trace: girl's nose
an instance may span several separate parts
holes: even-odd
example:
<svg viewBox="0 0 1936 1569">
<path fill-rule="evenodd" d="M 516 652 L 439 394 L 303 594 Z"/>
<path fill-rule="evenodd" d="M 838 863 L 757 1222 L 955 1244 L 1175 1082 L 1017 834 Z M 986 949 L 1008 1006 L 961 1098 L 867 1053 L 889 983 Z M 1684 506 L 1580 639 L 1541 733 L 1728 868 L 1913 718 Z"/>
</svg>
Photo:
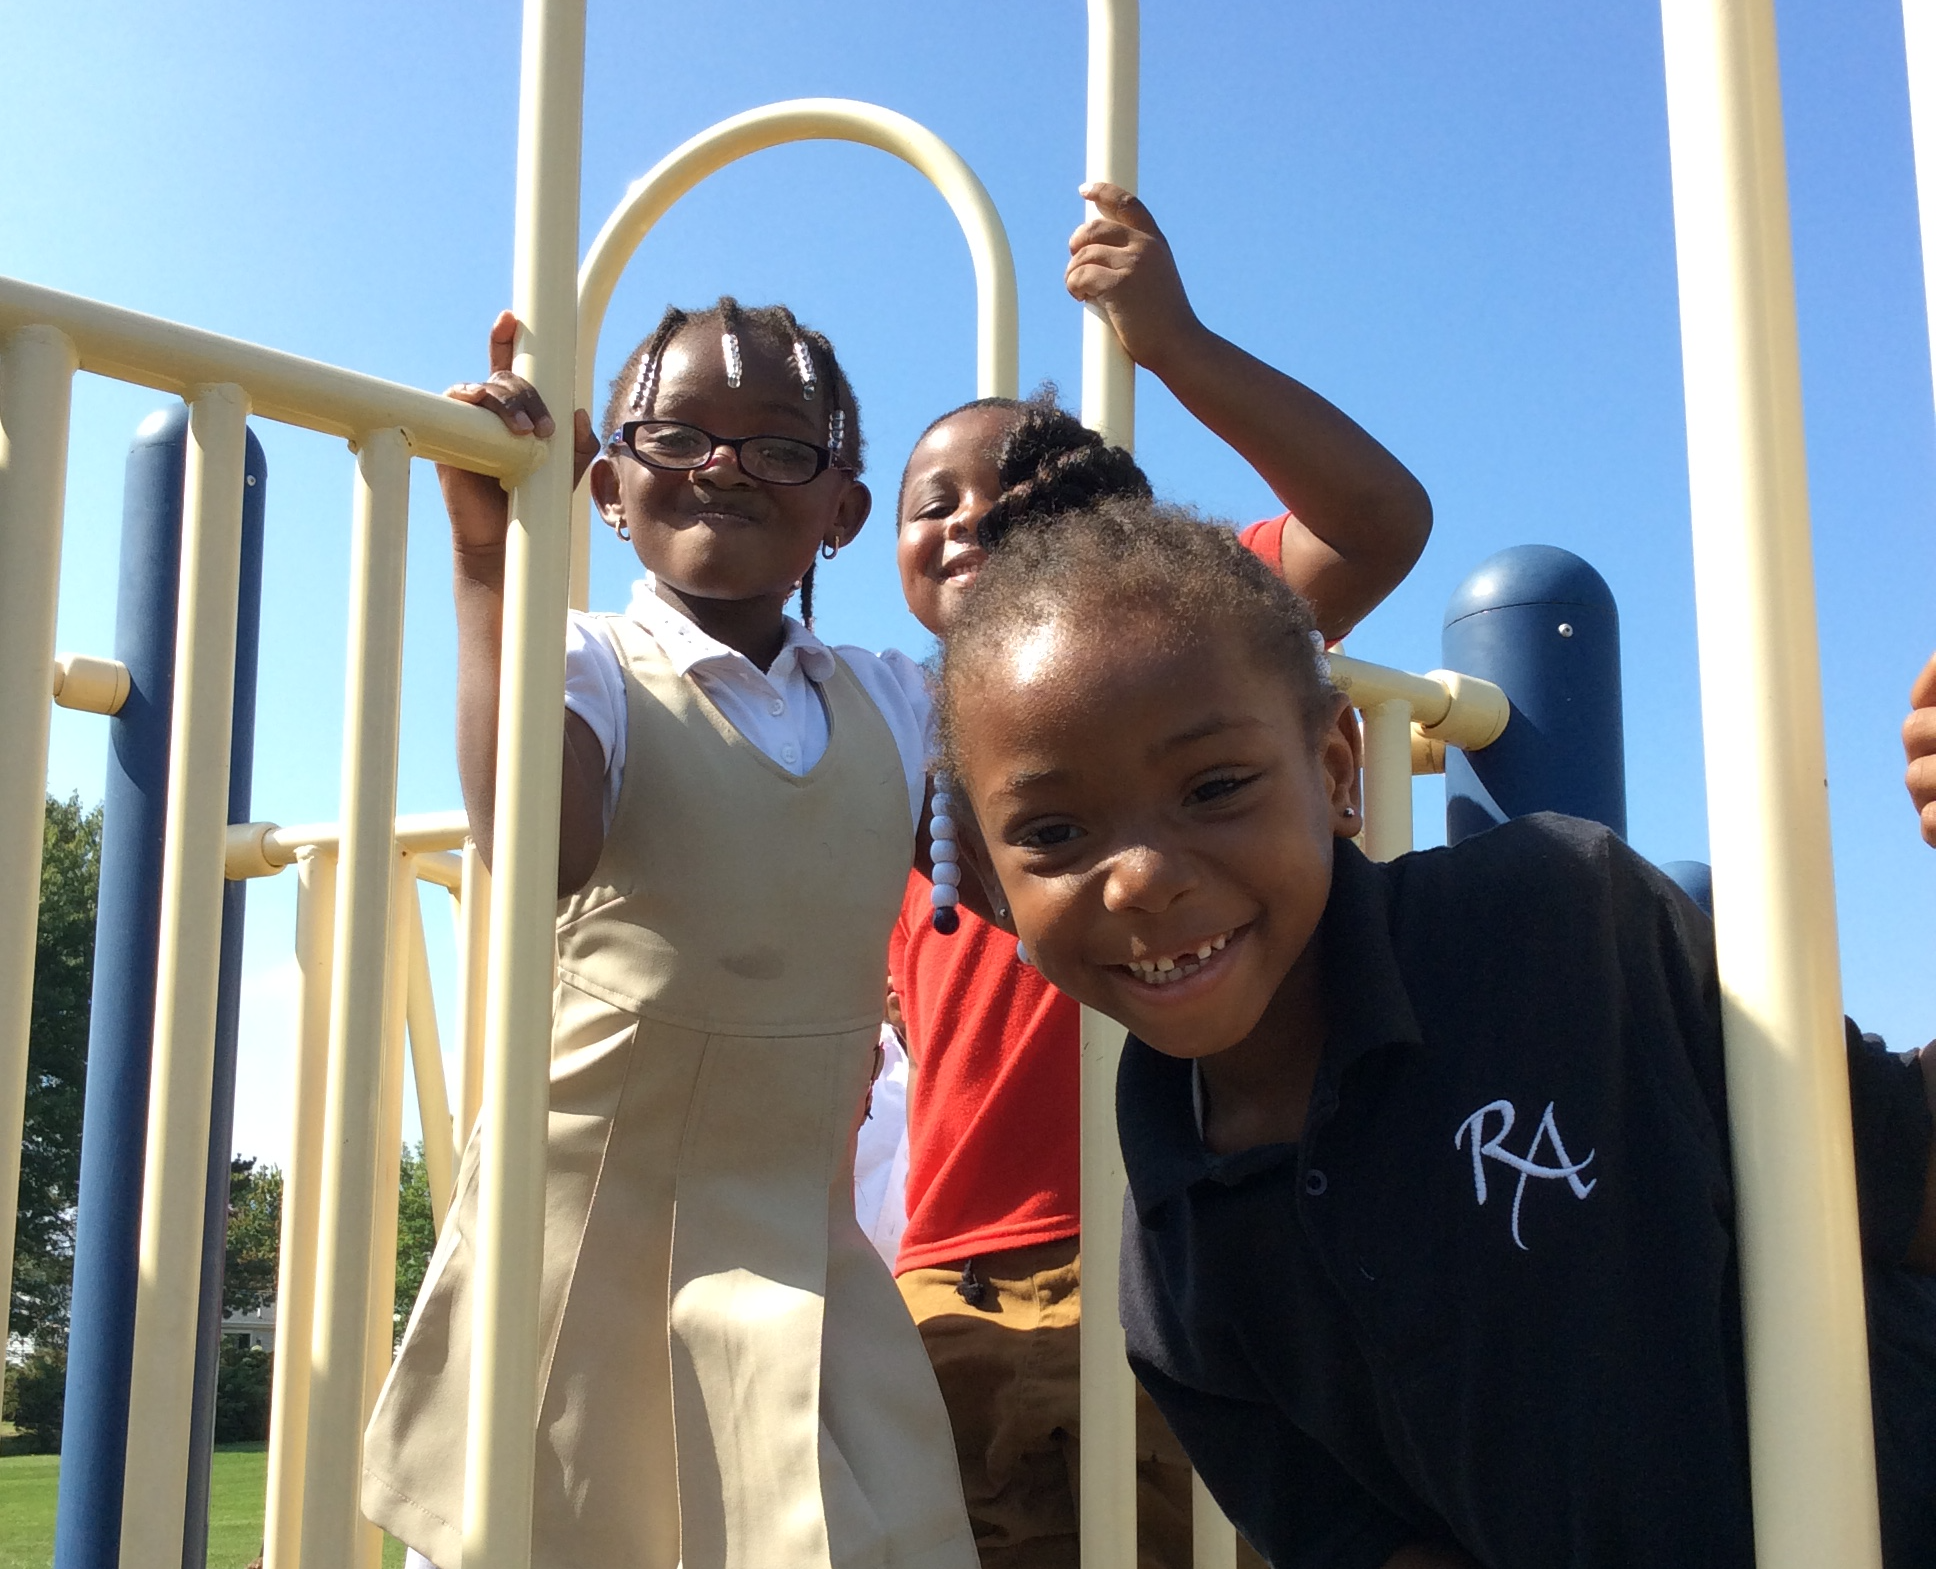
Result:
<svg viewBox="0 0 1936 1569">
<path fill-rule="evenodd" d="M 1111 859 L 1104 888 L 1104 906 L 1112 912 L 1160 913 L 1193 888 L 1198 881 L 1190 858 L 1153 843 L 1124 848 Z"/>
<path fill-rule="evenodd" d="M 714 482 L 725 480 L 736 481 L 746 481 L 747 477 L 739 463 L 738 456 L 733 448 L 722 443 L 716 443 L 703 464 L 690 472 Z"/>
</svg>

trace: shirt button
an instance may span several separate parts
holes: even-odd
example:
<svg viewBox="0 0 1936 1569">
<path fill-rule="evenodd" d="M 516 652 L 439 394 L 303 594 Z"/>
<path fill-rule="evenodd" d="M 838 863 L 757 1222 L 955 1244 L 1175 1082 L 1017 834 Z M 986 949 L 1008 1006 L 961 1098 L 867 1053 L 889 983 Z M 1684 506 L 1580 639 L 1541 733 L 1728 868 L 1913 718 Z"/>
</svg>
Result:
<svg viewBox="0 0 1936 1569">
<path fill-rule="evenodd" d="M 786 706 L 784 700 L 776 697 L 769 703 L 769 712 L 776 716 L 783 714 Z"/>
<path fill-rule="evenodd" d="M 790 743 L 782 747 L 782 760 L 789 765 L 797 761 L 797 747 Z"/>
<path fill-rule="evenodd" d="M 1328 1180 L 1323 1170 L 1313 1169 L 1307 1172 L 1304 1179 L 1304 1187 L 1307 1195 L 1316 1198 L 1324 1195 L 1328 1188 Z"/>
</svg>

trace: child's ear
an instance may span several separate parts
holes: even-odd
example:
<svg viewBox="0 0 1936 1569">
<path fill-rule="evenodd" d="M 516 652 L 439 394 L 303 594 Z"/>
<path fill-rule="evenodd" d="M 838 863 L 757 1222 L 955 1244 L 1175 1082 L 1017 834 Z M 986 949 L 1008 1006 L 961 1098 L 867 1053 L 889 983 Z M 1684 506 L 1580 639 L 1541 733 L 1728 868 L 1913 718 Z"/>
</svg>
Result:
<svg viewBox="0 0 1936 1569">
<path fill-rule="evenodd" d="M 1336 706 L 1320 740 L 1320 765 L 1324 775 L 1334 837 L 1355 838 L 1364 828 L 1361 789 L 1363 746 L 1357 712 L 1341 694 L 1334 701 Z"/>
<path fill-rule="evenodd" d="M 838 503 L 835 518 L 825 537 L 826 542 L 836 549 L 843 548 L 857 536 L 871 512 L 872 501 L 871 492 L 865 483 L 854 477 L 849 482 Z"/>
<path fill-rule="evenodd" d="M 621 517 L 618 477 L 616 468 L 609 458 L 601 454 L 592 461 L 587 472 L 587 479 L 593 506 L 608 525 L 617 528 Z"/>
</svg>

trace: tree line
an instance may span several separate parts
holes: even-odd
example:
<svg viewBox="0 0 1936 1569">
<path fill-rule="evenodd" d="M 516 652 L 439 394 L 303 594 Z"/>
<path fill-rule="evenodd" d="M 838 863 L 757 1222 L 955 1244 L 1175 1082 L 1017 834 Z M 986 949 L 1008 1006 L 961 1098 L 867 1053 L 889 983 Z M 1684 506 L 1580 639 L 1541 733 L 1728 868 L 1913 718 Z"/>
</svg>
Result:
<svg viewBox="0 0 1936 1569">
<path fill-rule="evenodd" d="M 47 799 L 29 1046 L 28 1079 L 1 1417 L 19 1430 L 3 1447 L 12 1451 L 58 1451 L 61 1435 L 101 844 L 102 811 L 84 808 L 78 796 Z M 281 1222 L 282 1172 L 245 1155 L 231 1160 L 223 1297 L 224 1314 L 258 1314 L 275 1299 Z M 217 1442 L 266 1438 L 272 1359 L 265 1351 L 224 1340 L 214 1421 Z M 406 1147 L 401 1166 L 394 1334 L 399 1337 L 436 1242 L 421 1146 Z"/>
</svg>

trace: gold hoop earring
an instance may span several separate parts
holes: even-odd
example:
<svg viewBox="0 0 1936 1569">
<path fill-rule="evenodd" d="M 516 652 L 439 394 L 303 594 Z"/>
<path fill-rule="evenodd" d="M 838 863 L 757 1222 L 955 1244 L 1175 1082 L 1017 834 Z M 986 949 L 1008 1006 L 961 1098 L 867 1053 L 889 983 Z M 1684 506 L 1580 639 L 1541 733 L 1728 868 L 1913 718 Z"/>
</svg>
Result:
<svg viewBox="0 0 1936 1569">
<path fill-rule="evenodd" d="M 839 545 L 823 542 L 820 551 L 821 559 L 831 561 L 838 554 Z"/>
<path fill-rule="evenodd" d="M 629 542 L 631 538 L 631 531 L 622 517 L 613 524 L 618 539 L 623 542 Z"/>
</svg>

